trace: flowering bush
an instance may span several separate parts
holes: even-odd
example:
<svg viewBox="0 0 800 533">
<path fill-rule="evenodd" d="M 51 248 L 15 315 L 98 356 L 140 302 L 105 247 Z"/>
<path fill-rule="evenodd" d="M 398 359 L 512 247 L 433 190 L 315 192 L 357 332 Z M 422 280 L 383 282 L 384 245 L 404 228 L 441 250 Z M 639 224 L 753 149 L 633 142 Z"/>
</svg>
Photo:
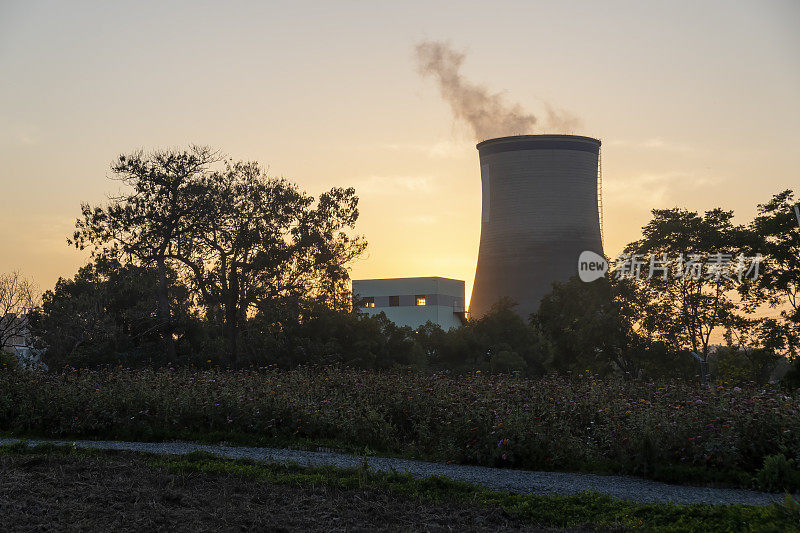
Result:
<svg viewBox="0 0 800 533">
<path fill-rule="evenodd" d="M 763 466 L 766 456 L 782 453 L 789 459 L 800 460 L 800 393 L 752 385 L 706 387 L 690 383 L 606 380 L 590 375 L 528 379 L 514 375 L 487 376 L 481 373 L 459 376 L 364 371 L 327 367 L 284 371 L 274 368 L 244 371 L 150 370 L 65 371 L 57 374 L 34 374 L 0 370 L 0 430 L 18 435 L 133 439 L 204 438 L 261 444 L 316 441 L 456 462 L 550 470 L 601 467 L 648 475 L 658 466 L 686 466 L 754 472 Z"/>
</svg>

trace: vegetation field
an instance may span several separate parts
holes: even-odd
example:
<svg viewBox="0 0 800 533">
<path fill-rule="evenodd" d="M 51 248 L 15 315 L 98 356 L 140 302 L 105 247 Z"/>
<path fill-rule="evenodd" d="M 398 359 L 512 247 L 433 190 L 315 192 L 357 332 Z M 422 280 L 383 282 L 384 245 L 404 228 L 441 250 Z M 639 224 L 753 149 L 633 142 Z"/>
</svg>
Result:
<svg viewBox="0 0 800 533">
<path fill-rule="evenodd" d="M 530 379 L 509 375 L 461 375 L 361 371 L 330 367 L 225 371 L 191 369 L 74 371 L 40 374 L 0 370 L 0 428 L 5 435 L 133 440 L 181 439 L 259 445 L 332 447 L 360 453 L 379 453 L 463 463 L 542 470 L 577 470 L 636 474 L 672 482 L 713 482 L 778 491 L 799 489 L 797 462 L 800 458 L 800 393 L 762 386 L 704 386 L 680 382 L 652 382 L 600 378 L 590 375 Z"/>
</svg>

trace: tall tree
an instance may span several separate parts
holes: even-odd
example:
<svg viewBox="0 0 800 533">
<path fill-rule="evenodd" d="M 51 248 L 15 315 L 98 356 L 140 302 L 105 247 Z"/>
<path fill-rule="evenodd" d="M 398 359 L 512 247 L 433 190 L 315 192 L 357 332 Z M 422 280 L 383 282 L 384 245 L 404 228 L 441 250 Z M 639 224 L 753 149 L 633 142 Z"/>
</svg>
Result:
<svg viewBox="0 0 800 533">
<path fill-rule="evenodd" d="M 295 309 L 299 309 L 300 303 L 339 294 L 348 278 L 348 263 L 362 252 L 366 245 L 362 237 L 349 235 L 358 217 L 358 200 L 353 189 L 333 188 L 316 200 L 285 179 L 269 178 L 256 163 L 223 161 L 209 148 L 193 147 L 183 151 L 164 151 L 120 157 L 112 168 L 116 178 L 121 180 L 132 190 L 111 199 L 109 206 L 92 208 L 85 204 L 71 243 L 80 248 L 92 246 L 94 255 L 115 257 L 145 266 L 153 264 L 157 267 L 159 313 L 163 323 L 162 334 L 170 353 L 174 356 L 173 331 L 169 303 L 169 269 L 174 268 L 193 290 L 196 303 L 205 308 L 207 318 L 222 325 L 228 359 L 233 364 L 237 359 L 241 329 L 250 315 L 275 305 L 277 300 L 296 302 Z"/>
<path fill-rule="evenodd" d="M 174 358 L 173 322 L 169 305 L 168 261 L 192 256 L 191 246 L 202 218 L 196 215 L 206 207 L 198 202 L 198 181 L 219 158 L 217 153 L 206 147 L 193 146 L 186 150 L 174 151 L 157 151 L 147 154 L 141 151 L 128 155 L 121 155 L 112 165 L 113 177 L 130 188 L 127 192 L 111 198 L 107 206 L 90 207 L 87 203 L 81 205 L 82 217 L 76 221 L 76 229 L 70 242 L 80 249 L 90 246 L 94 257 L 105 256 L 133 261 L 144 266 L 154 265 L 157 270 L 157 295 L 162 337 L 169 355 Z"/>
<path fill-rule="evenodd" d="M 794 196 L 792 190 L 785 190 L 773 196 L 767 203 L 758 205 L 757 214 L 750 226 L 750 230 L 755 238 L 751 245 L 751 253 L 761 253 L 764 258 L 764 275 L 742 285 L 739 290 L 746 302 L 753 307 L 764 305 L 781 310 L 779 319 L 768 319 L 761 321 L 759 332 L 762 343 L 795 354 L 800 350 L 800 230 L 794 210 Z"/>
<path fill-rule="evenodd" d="M 312 300 L 328 293 L 331 286 L 349 278 L 347 264 L 364 250 L 366 244 L 362 237 L 349 235 L 347 230 L 353 228 L 358 216 L 358 200 L 353 189 L 335 188 L 321 195 L 318 202 L 286 180 L 267 177 L 256 163 L 227 161 L 224 170 L 212 173 L 202 180 L 200 199 L 205 208 L 201 213 L 201 231 L 197 232 L 191 257 L 181 259 L 188 267 L 193 279 L 210 309 L 219 309 L 229 358 L 233 362 L 238 356 L 241 328 L 246 322 L 248 315 L 275 304 L 276 300 L 291 301 Z"/>
<path fill-rule="evenodd" d="M 641 275 L 635 280 L 642 313 L 638 325 L 654 340 L 662 341 L 678 350 L 688 348 L 707 358 L 713 331 L 735 323 L 740 310 L 731 293 L 739 284 L 739 276 L 729 269 L 730 263 L 747 250 L 751 235 L 746 229 L 733 223 L 733 212 L 720 209 L 709 210 L 703 215 L 683 209 L 653 209 L 653 218 L 643 229 L 643 238 L 625 247 L 626 257 L 618 258 L 616 275 L 636 275 L 635 261 L 641 261 Z"/>
</svg>

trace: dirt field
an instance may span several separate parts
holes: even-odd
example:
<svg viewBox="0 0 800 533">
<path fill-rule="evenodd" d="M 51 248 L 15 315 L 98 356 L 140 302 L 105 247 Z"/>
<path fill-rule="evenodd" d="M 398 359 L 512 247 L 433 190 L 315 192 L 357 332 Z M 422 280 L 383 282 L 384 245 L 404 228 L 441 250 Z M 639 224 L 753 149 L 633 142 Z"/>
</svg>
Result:
<svg viewBox="0 0 800 533">
<path fill-rule="evenodd" d="M 375 490 L 339 490 L 326 487 L 308 487 L 271 484 L 239 477 L 198 474 L 176 475 L 148 465 L 134 457 L 87 458 L 83 457 L 0 456 L 0 529 L 4 531 L 139 531 L 168 530 L 172 531 L 331 530 L 365 531 L 369 530 L 464 531 L 528 530 L 537 531 L 505 515 L 503 511 L 400 499 Z"/>
</svg>

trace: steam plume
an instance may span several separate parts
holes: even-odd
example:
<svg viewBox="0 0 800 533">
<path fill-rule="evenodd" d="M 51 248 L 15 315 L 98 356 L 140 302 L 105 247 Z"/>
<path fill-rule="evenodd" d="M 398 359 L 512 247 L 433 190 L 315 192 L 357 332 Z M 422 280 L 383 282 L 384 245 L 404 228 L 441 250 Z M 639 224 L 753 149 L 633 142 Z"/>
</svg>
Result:
<svg viewBox="0 0 800 533">
<path fill-rule="evenodd" d="M 435 78 L 438 83 L 443 99 L 448 102 L 456 119 L 466 122 L 470 126 L 477 140 L 510 135 L 530 133 L 538 121 L 536 116 L 525 111 L 519 104 L 506 102 L 501 93 L 492 93 L 487 87 L 470 82 L 461 75 L 460 69 L 466 55 L 455 50 L 446 43 L 439 41 L 423 41 L 415 46 L 415 54 L 419 73 L 425 77 L 430 76 Z M 562 110 L 546 104 L 548 128 L 562 130 L 572 130 L 580 124 L 579 119 Z"/>
<path fill-rule="evenodd" d="M 555 108 L 550 104 L 545 102 L 545 108 L 547 116 L 547 124 L 548 128 L 555 131 L 570 132 L 580 128 L 582 124 L 582 120 L 567 110 L 560 108 Z"/>
</svg>

